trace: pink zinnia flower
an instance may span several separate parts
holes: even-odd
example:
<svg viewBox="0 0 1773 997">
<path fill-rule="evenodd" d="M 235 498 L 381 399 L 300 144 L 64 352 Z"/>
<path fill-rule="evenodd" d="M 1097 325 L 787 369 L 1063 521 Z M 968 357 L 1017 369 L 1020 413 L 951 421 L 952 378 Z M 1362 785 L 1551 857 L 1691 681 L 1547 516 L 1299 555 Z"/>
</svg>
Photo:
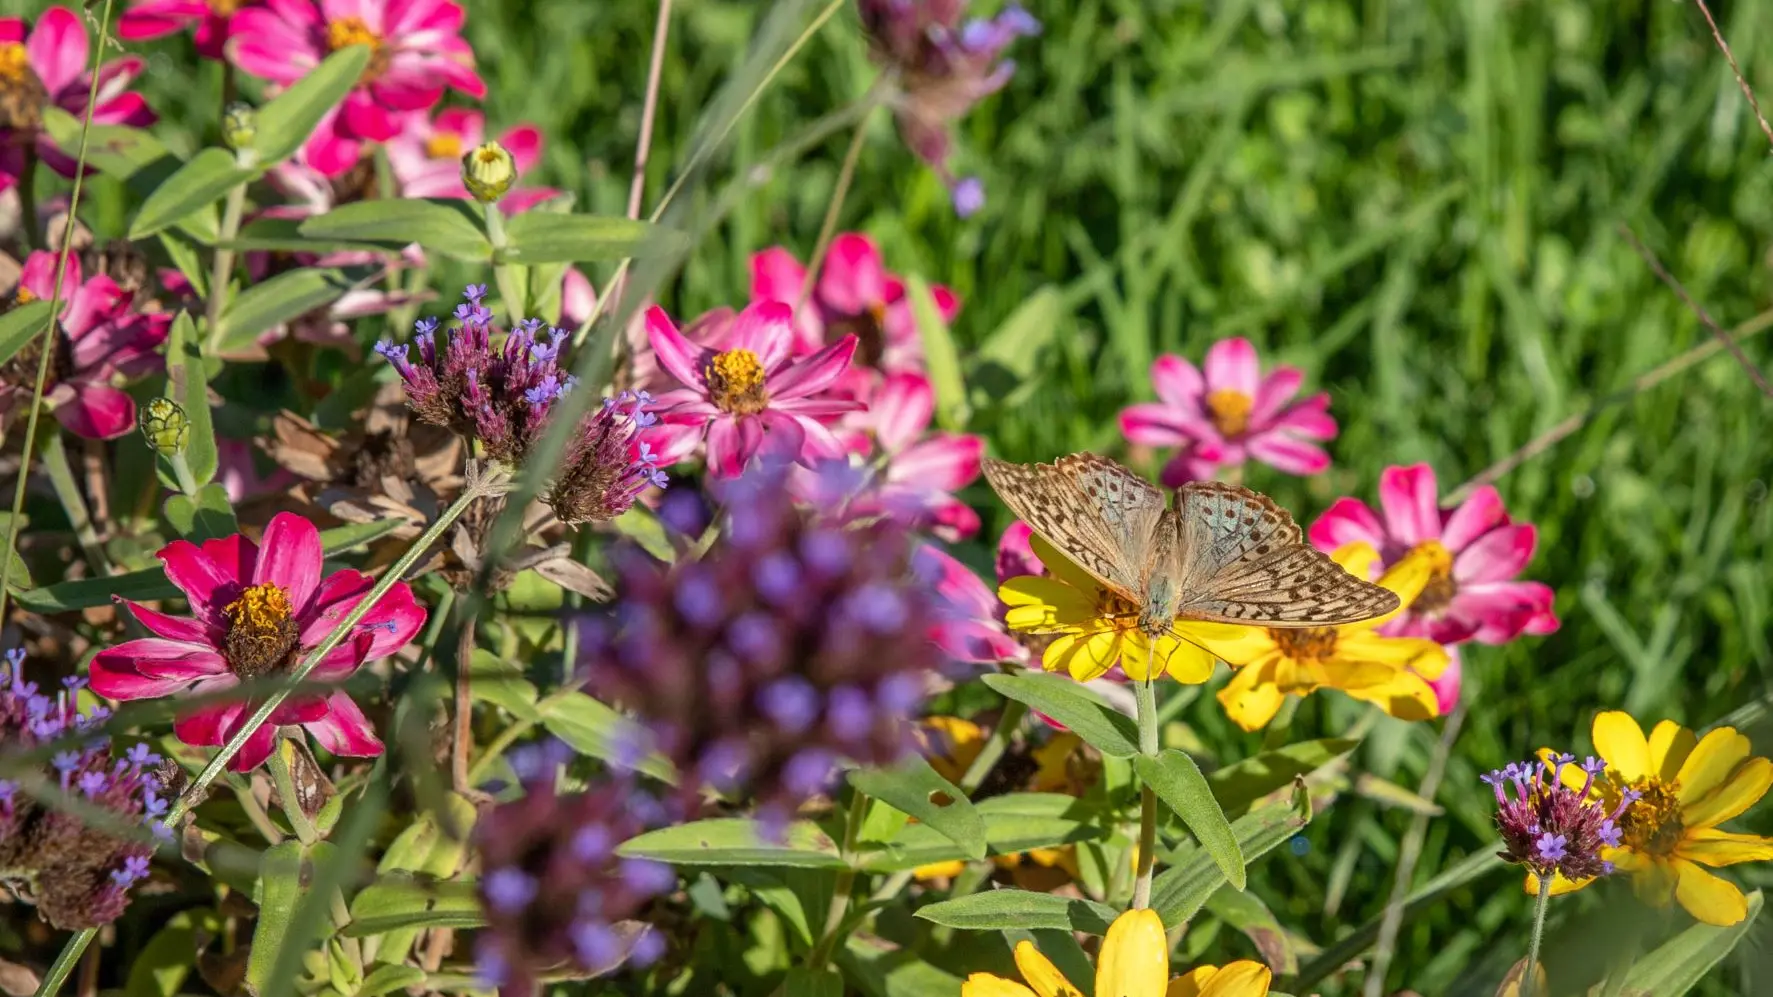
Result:
<svg viewBox="0 0 1773 997">
<path fill-rule="evenodd" d="M 979 514 L 953 494 L 972 483 L 980 473 L 984 442 L 980 436 L 929 431 L 934 411 L 934 389 L 928 377 L 916 372 L 889 373 L 872 396 L 869 410 L 850 414 L 837 434 L 853 454 L 865 459 L 868 469 L 862 491 L 847 501 L 855 515 L 886 514 L 912 527 L 927 529 L 942 539 L 953 543 L 970 537 L 980 529 Z"/>
<path fill-rule="evenodd" d="M 1219 468 L 1238 467 L 1252 458 L 1294 475 L 1318 474 L 1330 466 L 1327 453 L 1310 441 L 1332 439 L 1338 428 L 1327 412 L 1329 395 L 1320 393 L 1294 403 L 1303 375 L 1298 369 L 1281 365 L 1262 377 L 1254 347 L 1247 339 L 1235 338 L 1218 341 L 1207 353 L 1203 372 L 1177 355 L 1164 355 L 1153 363 L 1151 375 L 1160 402 L 1131 405 L 1121 413 L 1122 432 L 1131 443 L 1180 450 L 1161 472 L 1167 486 L 1211 478 Z"/>
<path fill-rule="evenodd" d="M 462 155 L 484 142 L 485 120 L 482 112 L 452 107 L 429 117 L 420 113 L 409 116 L 401 133 L 388 143 L 389 160 L 404 197 L 470 198 L 470 194 L 461 181 Z M 507 129 L 497 140 L 511 153 L 519 176 L 534 168 L 541 156 L 542 136 L 536 126 L 524 124 Z M 508 215 L 520 212 L 560 193 L 552 188 L 513 188 L 497 202 Z"/>
<path fill-rule="evenodd" d="M 823 421 L 860 408 L 857 402 L 819 396 L 847 370 L 858 343 L 852 335 L 800 360 L 791 356 L 790 306 L 777 302 L 755 302 L 740 312 L 718 350 L 701 347 L 685 338 L 657 305 L 647 311 L 648 337 L 659 366 L 684 386 L 659 395 L 653 409 L 665 422 L 657 431 L 661 454 L 682 454 L 684 439 L 704 438 L 709 469 L 717 477 L 738 476 L 753 457 L 763 454 L 800 462 L 842 457 L 844 446 Z"/>
<path fill-rule="evenodd" d="M 1327 553 L 1352 542 L 1370 542 L 1382 555 L 1374 570 L 1376 574 L 1418 548 L 1431 554 L 1436 573 L 1407 611 L 1378 631 L 1386 635 L 1426 637 L 1447 646 L 1470 640 L 1488 644 L 1503 644 L 1524 634 L 1550 634 L 1560 625 L 1553 611 L 1554 592 L 1542 583 L 1515 580 L 1532 557 L 1536 544 L 1535 526 L 1511 521 L 1495 488 L 1485 485 L 1452 511 L 1440 509 L 1435 471 L 1426 464 L 1388 467 L 1381 475 L 1379 491 L 1382 516 L 1357 498 L 1339 498 L 1309 529 L 1310 542 Z M 1456 702 L 1460 673 L 1457 657 L 1437 685 L 1446 711 L 1448 694 Z"/>
<path fill-rule="evenodd" d="M 118 34 L 124 41 L 144 41 L 159 38 L 193 27 L 196 51 L 201 57 L 218 60 L 223 59 L 223 49 L 229 35 L 232 19 L 238 10 L 255 5 L 259 0 L 135 0 L 118 21 Z"/>
<path fill-rule="evenodd" d="M 89 42 L 83 19 L 64 6 L 48 8 L 29 32 L 21 18 L 0 18 L 0 192 L 16 184 L 26 168 L 26 150 L 34 149 L 36 157 L 64 176 L 73 177 L 77 161 L 58 148 L 42 128 L 43 111 L 50 104 L 77 117 L 85 115 L 92 77 L 88 70 Z M 143 68 L 143 60 L 133 56 L 111 61 L 100 68 L 97 100 L 92 115 L 93 123 L 143 127 L 156 121 L 142 96 L 126 89 Z"/>
<path fill-rule="evenodd" d="M 920 369 L 923 364 L 921 340 L 902 279 L 886 270 L 877 245 L 865 235 L 846 232 L 833 239 L 809 304 L 794 317 L 795 349 L 797 353 L 812 353 L 843 334 L 855 334 L 860 342 L 857 361 L 862 366 L 885 370 Z M 801 300 L 807 278 L 806 268 L 785 248 L 774 247 L 752 255 L 751 300 L 774 300 L 794 306 Z M 959 311 L 959 301 L 947 287 L 932 286 L 931 293 L 944 319 L 950 322 Z"/>
<path fill-rule="evenodd" d="M 111 382 L 120 378 L 142 374 L 159 367 L 161 360 L 156 348 L 167 338 L 173 317 L 171 313 L 142 314 L 134 309 L 134 294 L 122 290 L 109 276 L 100 275 L 82 282 L 79 261 L 70 255 L 63 286 L 64 305 L 54 337 L 45 397 L 59 423 L 75 434 L 90 439 L 114 439 L 134 429 L 136 408 L 133 398 Z M 40 340 L 0 368 L 0 414 L 31 397 L 41 354 Z M 57 254 L 39 250 L 26 259 L 15 294 L 15 303 L 53 299 Z"/>
<path fill-rule="evenodd" d="M 1003 610 L 995 592 L 970 569 L 950 555 L 928 544 L 919 547 L 913 554 L 913 567 L 938 596 L 940 621 L 932 632 L 933 639 L 955 661 L 977 664 L 994 664 L 1004 661 L 1027 663 L 1029 650 L 1009 634 L 1003 622 Z"/>
<path fill-rule="evenodd" d="M 158 552 L 170 581 L 185 593 L 193 616 L 176 618 L 125 600 L 123 605 L 155 636 L 129 641 L 99 653 L 90 664 L 92 690 L 115 701 L 217 693 L 248 681 L 290 672 L 374 588 L 374 579 L 350 568 L 322 578 L 323 553 L 318 531 L 307 519 L 281 512 L 268 523 L 260 545 L 239 534 L 195 545 L 179 539 Z M 361 757 L 378 756 L 384 748 L 366 717 L 344 690 L 322 695 L 292 695 L 255 731 L 229 767 L 243 773 L 261 764 L 272 752 L 278 726 L 301 726 L 334 755 Z M 427 617 L 405 582 L 395 584 L 309 675 L 311 681 L 341 681 L 366 663 L 394 653 L 411 641 Z M 221 746 L 238 733 L 256 706 L 250 701 L 206 704 L 179 718 L 174 731 L 182 742 L 196 746 Z"/>
<path fill-rule="evenodd" d="M 327 176 L 339 176 L 358 162 L 363 142 L 387 142 L 400 133 L 406 115 L 435 106 L 446 86 L 482 99 L 486 88 L 475 70 L 472 50 L 459 33 L 464 17 L 462 8 L 450 0 L 267 0 L 266 6 L 236 13 L 226 51 L 240 69 L 282 87 L 301 79 L 332 52 L 353 44 L 368 44 L 373 52 L 366 72 L 340 106 L 326 113 L 304 147 L 308 163 Z"/>
</svg>

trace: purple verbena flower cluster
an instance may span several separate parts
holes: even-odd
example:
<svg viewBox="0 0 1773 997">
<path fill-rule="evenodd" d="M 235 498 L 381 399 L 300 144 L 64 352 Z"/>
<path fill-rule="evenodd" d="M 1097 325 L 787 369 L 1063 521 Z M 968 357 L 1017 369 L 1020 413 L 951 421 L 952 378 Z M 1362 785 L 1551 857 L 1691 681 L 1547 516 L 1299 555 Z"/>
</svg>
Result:
<svg viewBox="0 0 1773 997">
<path fill-rule="evenodd" d="M 90 825 L 67 810 L 40 803 L 18 782 L 0 779 L 0 873 L 17 896 L 36 905 L 40 916 L 58 930 L 83 930 L 112 922 L 128 907 L 130 887 L 147 876 L 153 848 L 146 840 L 122 838 Z M 55 789 L 81 802 L 110 811 L 119 822 L 134 825 L 146 823 L 164 835 L 157 821 L 170 807 L 158 769 L 162 758 L 139 743 L 121 757 L 114 757 L 107 737 L 80 737 L 81 732 L 109 716 L 109 711 L 99 706 L 82 716 L 75 701 L 84 680 L 68 679 L 53 697 L 23 678 L 24 651 L 11 650 L 0 665 L 0 743 L 26 751 L 53 743 L 62 745 L 42 774 L 45 789 Z"/>
<path fill-rule="evenodd" d="M 939 615 L 933 597 L 911 568 L 910 537 L 886 519 L 846 528 L 800 515 L 784 483 L 784 468 L 760 466 L 723 484 L 715 496 L 724 509 L 718 539 L 705 556 L 666 565 L 633 548 L 617 554 L 621 598 L 612 615 L 589 618 L 580 629 L 591 690 L 634 711 L 648 729 L 647 743 L 632 746 L 637 756 L 657 750 L 679 766 L 684 806 L 695 806 L 702 784 L 735 798 L 756 800 L 765 821 L 786 820 L 800 804 L 828 788 L 841 761 L 883 766 L 899 760 L 912 746 L 908 723 L 923 699 L 926 676 L 947 661 L 929 636 Z"/>
<path fill-rule="evenodd" d="M 482 863 L 480 893 L 488 924 L 477 939 L 476 963 L 483 985 L 530 993 L 538 973 L 570 966 L 582 973 L 606 973 L 625 963 L 645 966 L 664 953 L 659 933 L 631 920 L 652 898 L 676 887 L 676 876 L 669 866 L 647 860 L 618 857 L 616 847 L 666 817 L 665 808 L 623 777 L 612 774 L 597 781 L 586 792 L 561 793 L 556 785 L 556 768 L 574 758 L 571 750 L 554 741 L 513 751 L 510 761 L 524 788 L 523 796 L 492 808 L 479 819 L 475 832 Z"/>
<path fill-rule="evenodd" d="M 646 487 L 667 488 L 668 480 L 648 442 L 637 438 L 637 433 L 656 424 L 659 418 L 647 409 L 653 399 L 647 391 L 624 392 L 613 399 L 605 398 L 598 410 L 586 417 L 580 431 L 572 438 L 546 501 L 564 524 L 573 525 L 585 522 L 610 520 L 629 509 Z"/>
<path fill-rule="evenodd" d="M 1481 777 L 1494 789 L 1498 807 L 1496 822 L 1505 847 L 1500 856 L 1525 867 L 1542 878 L 1558 874 L 1573 882 L 1582 882 L 1612 872 L 1612 864 L 1601 857 L 1602 847 L 1618 847 L 1623 837 L 1618 820 L 1638 794 L 1630 789 L 1612 810 L 1589 795 L 1597 776 L 1606 770 L 1605 761 L 1589 756 L 1579 768 L 1586 775 L 1580 791 L 1562 782 L 1563 767 L 1574 763 L 1574 755 L 1556 754 L 1542 760 L 1514 763 Z M 1512 799 L 1505 787 L 1513 785 Z"/>
</svg>

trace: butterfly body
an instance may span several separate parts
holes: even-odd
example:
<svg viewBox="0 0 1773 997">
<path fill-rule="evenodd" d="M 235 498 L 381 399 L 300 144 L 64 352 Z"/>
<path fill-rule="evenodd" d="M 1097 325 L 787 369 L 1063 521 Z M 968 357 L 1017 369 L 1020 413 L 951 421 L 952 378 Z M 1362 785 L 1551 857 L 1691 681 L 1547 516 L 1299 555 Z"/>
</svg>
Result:
<svg viewBox="0 0 1773 997">
<path fill-rule="evenodd" d="M 1116 595 L 1137 607 L 1137 628 L 1152 638 L 1171 631 L 1177 618 L 1281 628 L 1332 626 L 1376 618 L 1399 608 L 1395 594 L 1348 574 L 1326 555 L 1310 547 L 1289 514 L 1266 497 L 1244 487 L 1216 482 L 1190 482 L 1177 491 L 1173 507 L 1162 491 L 1109 458 L 1081 452 L 1059 458 L 1052 464 L 1020 465 L 986 458 L 983 469 L 990 484 L 1019 517 Z"/>
</svg>

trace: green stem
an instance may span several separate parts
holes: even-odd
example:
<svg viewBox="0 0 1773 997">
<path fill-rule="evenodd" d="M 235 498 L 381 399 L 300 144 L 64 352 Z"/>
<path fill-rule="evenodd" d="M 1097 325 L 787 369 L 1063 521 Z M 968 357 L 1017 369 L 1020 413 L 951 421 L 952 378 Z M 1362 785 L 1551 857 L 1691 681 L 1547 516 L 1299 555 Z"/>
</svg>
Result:
<svg viewBox="0 0 1773 997">
<path fill-rule="evenodd" d="M 1010 699 L 1005 705 L 996 727 L 963 776 L 959 786 L 969 797 L 973 795 L 1002 758 L 1010 740 L 1028 711 L 1026 704 Z"/>
<path fill-rule="evenodd" d="M 297 837 L 304 846 L 313 844 L 320 836 L 301 807 L 290 766 L 286 757 L 284 745 L 279 743 L 268 760 L 270 772 L 281 802 L 283 811 Z"/>
<path fill-rule="evenodd" d="M 865 142 L 867 126 L 873 108 L 878 104 L 883 85 L 878 81 L 874 88 L 864 100 L 866 110 L 857 122 L 849 145 L 844 156 L 830 203 L 827 208 L 816 243 L 806 269 L 806 278 L 795 306 L 797 312 L 805 307 L 816 284 L 824 257 L 835 234 L 842 208 L 853 180 L 860 153 Z"/>
<path fill-rule="evenodd" d="M 1133 902 L 1135 908 L 1149 908 L 1155 865 L 1157 810 L 1157 796 L 1149 785 L 1141 785 L 1141 826 Z M 1135 682 L 1140 748 L 1142 754 L 1154 757 L 1159 753 L 1159 740 L 1154 680 Z"/>
<path fill-rule="evenodd" d="M 511 324 L 522 321 L 525 304 L 517 268 L 504 260 L 504 251 L 509 244 L 502 213 L 495 202 L 481 202 L 488 240 L 493 249 L 494 271 L 495 284 L 505 311 Z"/>
<path fill-rule="evenodd" d="M 457 643 L 455 695 L 452 743 L 452 783 L 456 792 L 466 794 L 473 785 L 468 759 L 473 740 L 471 680 L 470 676 L 476 637 L 477 614 L 474 602 L 463 602 L 463 617 Z"/>
<path fill-rule="evenodd" d="M 227 303 L 230 278 L 235 262 L 235 250 L 229 245 L 238 237 L 248 184 L 242 182 L 229 191 L 225 204 L 217 246 L 214 253 L 206 313 L 208 336 L 207 352 L 213 354 L 219 348 L 224 331 L 220 320 Z M 236 151 L 237 164 L 248 168 L 256 159 L 256 154 L 250 148 Z"/>
<path fill-rule="evenodd" d="M 1542 875 L 1536 903 L 1529 949 L 1525 964 L 1525 969 L 1521 983 L 1521 994 L 1525 997 L 1536 997 L 1537 989 L 1536 972 L 1553 877 Z"/>
<path fill-rule="evenodd" d="M 183 819 L 250 737 L 279 708 L 293 689 L 338 645 L 386 593 L 462 514 L 469 504 L 504 484 L 497 478 L 471 478 L 461 494 L 370 590 L 289 676 L 282 688 L 270 694 L 182 793 L 160 824 L 170 831 Z M 54 997 L 83 952 L 97 934 L 93 928 L 72 935 L 38 989 L 36 997 Z M 111 0 L 107 0 L 107 14 Z"/>
<path fill-rule="evenodd" d="M 172 454 L 168 459 L 181 492 L 189 497 L 196 498 L 199 489 L 183 451 Z"/>
<path fill-rule="evenodd" d="M 808 957 L 807 968 L 815 971 L 824 968 L 841 939 L 842 928 L 850 907 L 851 897 L 857 877 L 854 859 L 860 833 L 868 811 L 869 801 L 865 794 L 852 789 L 840 853 L 848 865 L 837 875 L 824 929 L 818 943 Z"/>
<path fill-rule="evenodd" d="M 89 566 L 100 577 L 112 575 L 112 567 L 94 528 L 88 508 L 82 495 L 67 455 L 61 430 L 57 426 L 49 434 L 44 443 L 41 455 L 43 465 L 59 501 L 69 519 Z"/>
</svg>

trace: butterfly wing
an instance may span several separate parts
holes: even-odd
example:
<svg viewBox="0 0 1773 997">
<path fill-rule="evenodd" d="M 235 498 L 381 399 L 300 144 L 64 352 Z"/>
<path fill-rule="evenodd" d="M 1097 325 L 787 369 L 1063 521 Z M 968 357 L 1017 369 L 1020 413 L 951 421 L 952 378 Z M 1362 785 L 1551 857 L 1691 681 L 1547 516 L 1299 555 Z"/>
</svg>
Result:
<svg viewBox="0 0 1773 997">
<path fill-rule="evenodd" d="M 1243 487 L 1216 482 L 1193 482 L 1182 487 L 1177 508 L 1181 569 L 1179 617 L 1204 621 L 1284 627 L 1332 626 L 1362 621 L 1394 611 L 1400 603 L 1395 593 L 1349 574 L 1324 553 L 1309 546 L 1290 514 L 1267 497 Z"/>
<path fill-rule="evenodd" d="M 1139 602 L 1143 579 L 1144 555 L 1165 505 L 1162 493 L 1113 461 L 1091 454 L 1076 454 L 1061 458 L 1054 464 L 1019 465 L 988 458 L 982 462 L 985 475 L 992 487 L 1018 517 L 1110 589 L 1130 601 Z"/>
</svg>

